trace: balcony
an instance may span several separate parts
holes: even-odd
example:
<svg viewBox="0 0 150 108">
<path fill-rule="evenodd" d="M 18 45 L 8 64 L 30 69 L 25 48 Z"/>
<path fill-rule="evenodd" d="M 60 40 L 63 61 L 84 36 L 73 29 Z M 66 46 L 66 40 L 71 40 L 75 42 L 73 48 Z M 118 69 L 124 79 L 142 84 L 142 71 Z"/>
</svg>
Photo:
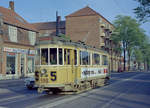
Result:
<svg viewBox="0 0 150 108">
<path fill-rule="evenodd" d="M 102 23 L 100 24 L 101 28 L 104 28 L 105 26 L 106 25 Z"/>
<path fill-rule="evenodd" d="M 108 41 L 110 38 L 109 36 L 105 36 L 105 37 Z"/>
<path fill-rule="evenodd" d="M 101 37 L 105 37 L 105 33 L 101 33 L 100 37 L 101 35 Z"/>
<path fill-rule="evenodd" d="M 100 44 L 101 47 L 104 47 L 105 45 L 104 41 L 103 43 L 102 41 Z"/>
</svg>

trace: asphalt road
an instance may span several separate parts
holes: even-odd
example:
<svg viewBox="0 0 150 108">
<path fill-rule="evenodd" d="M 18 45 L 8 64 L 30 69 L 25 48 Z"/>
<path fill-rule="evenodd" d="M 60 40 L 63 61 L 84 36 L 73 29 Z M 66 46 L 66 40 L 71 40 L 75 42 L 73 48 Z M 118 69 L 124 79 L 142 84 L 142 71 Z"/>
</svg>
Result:
<svg viewBox="0 0 150 108">
<path fill-rule="evenodd" d="M 0 108 L 150 108 L 150 73 L 148 72 L 124 72 L 122 73 L 113 73 L 109 85 L 95 89 L 76 95 L 49 95 L 42 93 L 44 94 L 38 94 L 36 90 L 28 90 L 24 87 L 23 80 L 12 80 L 0 81 Z"/>
</svg>

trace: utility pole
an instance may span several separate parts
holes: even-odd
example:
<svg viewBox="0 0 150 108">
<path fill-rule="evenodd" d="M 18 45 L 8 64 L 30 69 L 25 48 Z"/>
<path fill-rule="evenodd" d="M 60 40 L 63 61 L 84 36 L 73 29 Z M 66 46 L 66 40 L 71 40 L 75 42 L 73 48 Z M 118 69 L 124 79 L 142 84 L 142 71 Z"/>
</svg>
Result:
<svg viewBox="0 0 150 108">
<path fill-rule="evenodd" d="M 124 71 L 126 71 L 126 43 L 124 38 L 123 43 L 123 48 L 124 52 L 123 50 L 124 54 Z M 125 27 L 125 34 L 127 37 L 127 33 L 128 27 Z"/>
</svg>

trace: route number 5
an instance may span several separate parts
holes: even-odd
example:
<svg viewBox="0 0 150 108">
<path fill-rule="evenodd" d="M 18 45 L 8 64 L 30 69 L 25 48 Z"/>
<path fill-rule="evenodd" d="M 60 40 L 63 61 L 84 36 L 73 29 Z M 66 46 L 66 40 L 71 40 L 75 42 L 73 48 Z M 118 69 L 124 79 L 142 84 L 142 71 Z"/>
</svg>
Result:
<svg viewBox="0 0 150 108">
<path fill-rule="evenodd" d="M 51 72 L 51 79 L 52 81 L 56 81 L 56 72 Z"/>
</svg>

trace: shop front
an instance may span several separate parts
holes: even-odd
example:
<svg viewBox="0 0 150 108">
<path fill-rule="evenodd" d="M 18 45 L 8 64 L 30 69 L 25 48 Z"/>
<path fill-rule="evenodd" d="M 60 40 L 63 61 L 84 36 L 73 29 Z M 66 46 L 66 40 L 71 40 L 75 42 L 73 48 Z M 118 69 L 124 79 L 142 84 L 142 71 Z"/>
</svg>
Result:
<svg viewBox="0 0 150 108">
<path fill-rule="evenodd" d="M 34 64 L 35 59 L 34 61 L 35 50 L 26 49 L 12 48 L 8 47 L 4 47 L 3 50 L 3 58 L 2 71 L 1 75 L 2 74 L 4 79 L 10 79 L 15 78 L 26 77 L 34 75 L 34 66 L 35 62 Z"/>
</svg>

